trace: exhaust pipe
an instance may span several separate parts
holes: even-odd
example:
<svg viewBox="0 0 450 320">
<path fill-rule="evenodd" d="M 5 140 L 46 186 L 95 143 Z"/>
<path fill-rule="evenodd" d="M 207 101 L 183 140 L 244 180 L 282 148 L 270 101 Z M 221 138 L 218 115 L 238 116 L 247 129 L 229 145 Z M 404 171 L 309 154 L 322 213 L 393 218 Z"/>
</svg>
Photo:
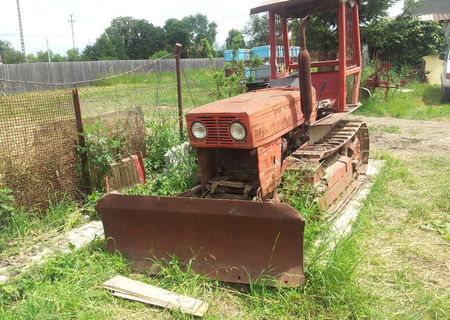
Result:
<svg viewBox="0 0 450 320">
<path fill-rule="evenodd" d="M 309 15 L 308 17 L 303 18 L 300 25 L 300 46 L 301 50 L 298 58 L 299 60 L 299 80 L 301 99 L 301 109 L 305 119 L 305 123 L 309 124 L 313 108 L 312 87 L 311 72 L 310 55 L 307 49 L 306 44 L 306 36 L 305 31 L 306 25 L 309 19 Z"/>
</svg>

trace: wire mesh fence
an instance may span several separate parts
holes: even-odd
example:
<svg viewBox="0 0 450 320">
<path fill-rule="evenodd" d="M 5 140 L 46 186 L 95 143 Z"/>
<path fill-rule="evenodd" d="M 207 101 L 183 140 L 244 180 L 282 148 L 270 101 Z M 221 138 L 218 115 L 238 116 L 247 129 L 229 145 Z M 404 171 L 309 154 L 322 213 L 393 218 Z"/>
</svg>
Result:
<svg viewBox="0 0 450 320">
<path fill-rule="evenodd" d="M 80 184 L 79 169 L 79 158 L 77 152 L 78 137 L 72 92 L 68 90 L 55 90 L 50 92 L 34 92 L 23 95 L 0 95 L 0 187 L 12 190 L 19 204 L 29 207 L 43 207 L 52 197 L 56 200 L 64 194 L 75 195 L 77 188 Z"/>
<path fill-rule="evenodd" d="M 167 71 L 166 65 L 159 60 L 154 60 L 119 74 L 107 74 L 97 79 L 68 83 L 52 84 L 26 81 L 27 88 L 33 92 L 10 94 L 0 78 L 0 150 L 2 154 L 0 161 L 0 188 L 8 188 L 14 191 L 18 204 L 33 207 L 45 206 L 49 199 L 63 193 L 76 196 L 82 185 L 77 130 L 72 93 L 70 89 L 60 89 L 69 86 L 78 90 L 81 113 L 85 136 L 92 139 L 94 147 L 88 155 L 90 174 L 102 179 L 102 173 L 91 166 L 99 157 L 98 152 L 113 152 L 116 157 L 138 152 L 146 153 L 147 149 L 153 147 L 146 144 L 147 137 L 162 127 L 178 130 L 178 119 L 176 71 Z M 184 112 L 192 108 L 216 100 L 212 78 L 216 67 L 212 61 L 210 68 L 201 70 L 182 70 L 182 89 Z M 97 148 L 104 139 L 118 144 L 114 146 L 115 150 Z M 12 80 L 7 80 L 10 88 Z"/>
</svg>

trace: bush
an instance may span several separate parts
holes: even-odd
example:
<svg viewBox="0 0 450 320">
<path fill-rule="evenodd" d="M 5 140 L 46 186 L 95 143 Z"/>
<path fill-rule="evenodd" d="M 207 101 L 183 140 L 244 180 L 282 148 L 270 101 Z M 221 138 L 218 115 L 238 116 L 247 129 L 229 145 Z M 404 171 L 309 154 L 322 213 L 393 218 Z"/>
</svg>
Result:
<svg viewBox="0 0 450 320">
<path fill-rule="evenodd" d="M 175 130 L 166 124 L 160 123 L 161 124 L 150 123 L 146 126 L 151 130 L 147 137 L 147 150 L 146 157 L 144 160 L 145 168 L 147 172 L 158 172 L 162 170 L 165 165 L 164 154 L 171 148 L 181 143 L 179 133 Z"/>
<path fill-rule="evenodd" d="M 110 173 L 112 163 L 116 162 L 122 156 L 121 152 L 123 141 L 118 140 L 111 136 L 101 122 L 96 122 L 94 125 L 87 127 L 87 133 L 85 134 L 86 142 L 86 147 L 84 148 L 79 147 L 79 153 L 86 153 L 88 157 L 92 187 L 103 190 L 104 186 L 104 176 Z"/>
<path fill-rule="evenodd" d="M 444 30 L 437 22 L 431 21 L 422 21 L 415 17 L 407 15 L 403 15 L 393 19 L 384 19 L 376 21 L 363 28 L 363 37 L 373 51 L 381 51 L 383 54 L 383 60 L 389 60 L 395 65 L 414 65 L 421 62 L 422 57 L 427 55 L 436 54 L 444 50 L 446 44 Z"/>
</svg>

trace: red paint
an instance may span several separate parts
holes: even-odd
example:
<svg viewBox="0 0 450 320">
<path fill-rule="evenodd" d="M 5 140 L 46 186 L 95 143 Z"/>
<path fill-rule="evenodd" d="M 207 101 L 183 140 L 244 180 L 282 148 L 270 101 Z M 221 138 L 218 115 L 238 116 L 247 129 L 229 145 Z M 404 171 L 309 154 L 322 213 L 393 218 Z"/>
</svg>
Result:
<svg viewBox="0 0 450 320">
<path fill-rule="evenodd" d="M 346 62 L 347 58 L 346 51 L 347 51 L 346 36 L 346 2 L 340 2 L 338 9 L 338 16 L 339 50 L 339 80 L 338 103 L 338 112 L 344 112 L 346 108 L 347 87 L 346 82 L 346 70 L 347 66 Z"/>
<path fill-rule="evenodd" d="M 300 106 L 300 95 L 298 89 L 278 87 L 270 89 L 251 92 L 230 98 L 210 103 L 192 110 L 186 115 L 190 142 L 193 147 L 202 147 L 217 148 L 222 147 L 248 149 L 255 148 L 271 142 L 304 123 L 304 118 Z M 236 141 L 230 137 L 228 128 L 234 120 L 243 123 L 247 132 L 247 136 L 244 141 Z M 212 136 L 208 135 L 206 139 L 202 140 L 198 140 L 193 137 L 190 128 L 195 121 L 203 122 Z M 314 122 L 316 118 L 316 110 L 314 110 L 310 119 Z M 315 92 L 313 88 L 313 97 L 315 97 Z"/>
<path fill-rule="evenodd" d="M 271 76 L 272 79 L 277 79 L 277 73 L 278 73 L 276 60 L 277 56 L 276 52 L 277 50 L 276 41 L 275 20 L 275 13 L 273 12 L 269 12 L 269 34 L 270 54 Z"/>
<path fill-rule="evenodd" d="M 291 62 L 290 55 L 289 36 L 288 29 L 287 18 L 282 18 L 281 22 L 282 24 L 283 43 L 284 51 L 284 57 L 286 69 L 288 72 L 290 69 Z"/>
<path fill-rule="evenodd" d="M 361 40 L 360 35 L 360 29 L 359 10 L 359 6 L 355 5 L 352 10 L 353 22 L 353 27 L 354 37 L 353 35 L 354 43 L 354 54 L 356 59 L 356 63 L 358 67 L 362 68 Z M 352 103 L 355 104 L 359 102 L 359 95 L 361 75 L 361 68 L 358 73 L 355 75 L 354 88 L 352 96 Z"/>
<path fill-rule="evenodd" d="M 259 182 L 261 190 L 261 196 L 265 196 L 275 190 L 281 178 L 281 139 L 279 139 L 260 147 L 257 150 L 258 158 L 258 162 Z"/>
</svg>

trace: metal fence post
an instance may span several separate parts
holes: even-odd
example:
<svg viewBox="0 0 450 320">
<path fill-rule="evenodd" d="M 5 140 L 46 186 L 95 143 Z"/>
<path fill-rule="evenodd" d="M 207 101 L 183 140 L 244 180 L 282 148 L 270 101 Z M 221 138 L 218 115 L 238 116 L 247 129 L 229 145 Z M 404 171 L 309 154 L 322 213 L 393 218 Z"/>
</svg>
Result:
<svg viewBox="0 0 450 320">
<path fill-rule="evenodd" d="M 183 116 L 182 97 L 181 76 L 181 70 L 180 53 L 182 45 L 176 42 L 174 52 L 173 54 L 176 60 L 177 85 L 178 97 L 178 112 L 180 136 L 181 141 L 183 141 L 184 137 L 183 130 Z"/>
<path fill-rule="evenodd" d="M 81 113 L 79 97 L 77 89 L 73 89 L 72 92 L 76 121 L 78 136 L 78 144 L 80 148 L 79 155 L 80 155 L 82 174 L 82 181 L 83 185 L 81 191 L 85 194 L 91 194 L 91 184 L 89 170 L 88 159 L 86 149 L 86 143 L 85 139 Z"/>
</svg>

